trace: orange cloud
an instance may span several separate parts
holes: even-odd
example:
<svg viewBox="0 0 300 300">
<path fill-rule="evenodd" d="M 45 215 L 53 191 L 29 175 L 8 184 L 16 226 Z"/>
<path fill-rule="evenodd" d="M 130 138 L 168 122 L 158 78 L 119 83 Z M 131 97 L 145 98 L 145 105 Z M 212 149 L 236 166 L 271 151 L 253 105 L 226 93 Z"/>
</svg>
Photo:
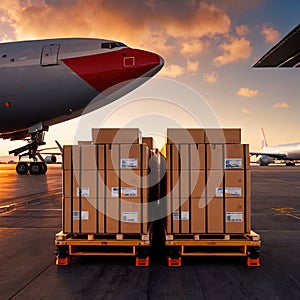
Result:
<svg viewBox="0 0 300 300">
<path fill-rule="evenodd" d="M 247 35 L 250 31 L 248 26 L 246 25 L 239 25 L 241 26 L 236 26 L 236 32 L 239 36 L 243 36 Z"/>
<path fill-rule="evenodd" d="M 182 75 L 186 72 L 185 71 L 184 67 L 178 65 L 172 64 L 171 65 L 167 65 L 160 71 L 159 76 L 166 77 L 174 78 Z"/>
<path fill-rule="evenodd" d="M 193 40 L 191 41 L 187 41 L 182 43 L 182 49 L 180 50 L 180 54 L 188 56 L 194 56 L 201 53 L 202 52 L 208 47 L 209 43 L 207 42 L 203 42 L 199 40 Z"/>
<path fill-rule="evenodd" d="M 214 58 L 213 62 L 218 66 L 236 62 L 242 60 L 248 59 L 250 56 L 252 51 L 252 47 L 251 46 L 250 41 L 243 37 L 239 38 L 231 37 L 228 43 L 224 43 L 220 45 L 220 47 L 224 52 L 224 54 Z"/>
<path fill-rule="evenodd" d="M 242 108 L 242 112 L 245 114 L 252 114 L 252 112 L 246 108 Z"/>
<path fill-rule="evenodd" d="M 290 108 L 290 105 L 288 103 L 284 102 L 282 102 L 278 103 L 280 102 L 276 103 L 272 106 L 275 108 L 279 108 L 284 109 Z"/>
<path fill-rule="evenodd" d="M 217 74 L 214 72 L 210 72 L 212 73 L 204 73 L 203 76 L 204 80 L 209 83 L 213 83 L 217 82 Z"/>
<path fill-rule="evenodd" d="M 280 35 L 279 31 L 278 31 L 271 26 L 264 25 L 261 31 L 262 34 L 264 35 L 266 42 L 270 43 L 274 43 L 278 41 L 279 41 L 281 35 Z"/>
<path fill-rule="evenodd" d="M 240 88 L 238 92 L 237 93 L 238 96 L 246 97 L 250 98 L 255 97 L 262 95 L 258 90 L 254 90 L 247 88 Z"/>
<path fill-rule="evenodd" d="M 198 71 L 199 67 L 199 63 L 200 62 L 196 61 L 187 60 L 187 64 L 186 71 L 189 73 L 196 73 Z"/>
</svg>

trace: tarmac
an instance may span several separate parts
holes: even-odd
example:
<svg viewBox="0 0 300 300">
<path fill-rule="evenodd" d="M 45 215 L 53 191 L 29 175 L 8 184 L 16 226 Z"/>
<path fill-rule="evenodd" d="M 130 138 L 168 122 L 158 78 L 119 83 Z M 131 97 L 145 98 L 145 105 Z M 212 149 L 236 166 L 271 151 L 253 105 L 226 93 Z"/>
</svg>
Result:
<svg viewBox="0 0 300 300">
<path fill-rule="evenodd" d="M 57 232 L 61 231 L 61 196 L 62 173 L 60 165 L 48 166 L 48 174 L 38 176 L 20 176 L 15 173 L 15 165 L 0 165 L 0 299 L 148 299 L 299 299 L 300 287 L 300 166 L 293 167 L 277 166 L 264 167 L 252 166 L 251 170 L 252 184 L 252 229 L 262 236 L 261 267 L 246 267 L 245 258 L 231 257 L 195 257 L 183 258 L 183 267 L 167 267 L 164 250 L 156 246 L 152 254 L 149 267 L 135 267 L 133 257 L 86 257 L 74 258 L 69 266 L 55 266 L 54 239 Z"/>
</svg>

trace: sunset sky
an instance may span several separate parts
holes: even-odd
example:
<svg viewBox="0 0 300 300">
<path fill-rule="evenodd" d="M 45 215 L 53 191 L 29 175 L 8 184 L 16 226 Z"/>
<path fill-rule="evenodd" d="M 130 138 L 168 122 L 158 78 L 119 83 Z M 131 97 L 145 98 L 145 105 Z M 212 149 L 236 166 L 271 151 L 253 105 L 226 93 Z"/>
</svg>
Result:
<svg viewBox="0 0 300 300">
<path fill-rule="evenodd" d="M 217 119 L 222 127 L 242 127 L 242 139 L 244 143 L 249 143 L 252 150 L 258 150 L 260 146 L 259 128 L 264 127 L 269 144 L 274 144 L 300 141 L 299 127 L 300 103 L 299 69 L 254 69 L 250 67 L 277 42 L 291 30 L 299 24 L 300 1 L 282 0 L 253 0 L 249 1 L 235 0 L 218 1 L 214 0 L 199 1 L 159 0 L 131 1 L 113 0 L 0 0 L 0 42 L 62 37 L 92 37 L 119 40 L 134 48 L 141 48 L 158 53 L 165 59 L 165 65 L 156 78 L 134 92 L 110 105 L 86 116 L 81 120 L 74 120 L 53 126 L 46 136 L 47 145 L 52 146 L 56 138 L 63 144 L 73 143 L 76 135 L 81 139 L 89 139 L 90 128 L 102 125 L 114 127 L 124 126 L 139 127 L 146 133 L 166 132 L 166 127 L 171 127 L 177 123 L 181 126 L 191 127 L 195 126 L 189 115 L 185 110 L 202 118 L 201 114 L 202 104 L 192 99 L 187 90 L 201 95 L 208 103 L 209 109 L 214 112 Z M 24 142 L 0 141 L 0 155 L 7 155 L 8 150 L 23 145 Z M 174 84 L 183 87 L 177 96 L 181 97 L 177 106 L 172 103 L 172 96 L 165 94 L 164 87 L 171 90 Z M 78 125 L 87 124 L 86 134 L 78 135 Z M 136 105 L 132 107 L 132 100 L 139 98 Z"/>
</svg>

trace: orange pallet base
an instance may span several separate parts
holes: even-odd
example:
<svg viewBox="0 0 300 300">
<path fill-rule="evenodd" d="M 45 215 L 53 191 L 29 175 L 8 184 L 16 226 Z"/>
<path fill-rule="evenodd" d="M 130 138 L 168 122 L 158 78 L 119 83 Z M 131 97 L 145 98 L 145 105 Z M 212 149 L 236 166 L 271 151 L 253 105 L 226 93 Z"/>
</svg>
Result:
<svg viewBox="0 0 300 300">
<path fill-rule="evenodd" d="M 168 257 L 167 260 L 168 258 L 168 266 L 171 267 L 181 267 L 181 257 L 180 257 L 176 259 Z"/>
<path fill-rule="evenodd" d="M 136 264 L 134 265 L 138 266 L 147 267 L 149 266 L 149 255 L 147 258 L 143 259 L 136 257 Z"/>
<path fill-rule="evenodd" d="M 249 267 L 256 266 L 260 266 L 260 258 L 253 259 L 249 257 L 247 257 L 247 266 L 251 266 Z"/>
<path fill-rule="evenodd" d="M 70 256 L 66 256 L 65 258 L 59 258 L 57 255 L 56 260 L 56 265 L 59 266 L 68 266 L 70 263 Z"/>
</svg>

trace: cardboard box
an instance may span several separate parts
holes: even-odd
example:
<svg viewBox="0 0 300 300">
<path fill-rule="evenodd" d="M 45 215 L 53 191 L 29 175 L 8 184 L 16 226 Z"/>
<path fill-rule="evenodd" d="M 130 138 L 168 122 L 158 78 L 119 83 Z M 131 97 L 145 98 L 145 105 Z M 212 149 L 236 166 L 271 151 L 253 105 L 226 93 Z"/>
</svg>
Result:
<svg viewBox="0 0 300 300">
<path fill-rule="evenodd" d="M 209 198 L 207 204 L 207 233 L 224 233 L 224 205 L 223 198 Z"/>
<path fill-rule="evenodd" d="M 200 144 L 204 143 L 204 129 L 198 128 L 168 128 L 167 131 L 167 144 Z"/>
<path fill-rule="evenodd" d="M 243 171 L 239 170 L 227 170 L 224 172 L 221 170 L 209 170 L 207 174 L 208 175 L 207 180 L 207 193 L 208 197 L 224 197 L 223 192 L 224 192 L 223 187 L 223 180 L 225 180 L 225 197 L 244 197 L 245 193 L 250 198 L 250 171 L 248 170 Z"/>
<path fill-rule="evenodd" d="M 79 199 L 75 198 L 72 199 L 67 197 L 68 198 L 64 198 L 63 221 L 63 231 L 66 233 L 97 233 L 98 230 L 97 225 L 97 218 L 96 199 L 90 199 L 88 200 L 84 198 L 80 201 Z"/>
<path fill-rule="evenodd" d="M 148 170 L 149 168 L 150 151 L 148 146 L 145 144 L 113 144 L 111 145 L 105 145 L 105 150 L 106 164 L 105 166 L 107 170 L 120 170 L 118 169 L 124 170 L 131 169 L 135 170 L 139 169 Z M 99 166 L 101 163 L 99 160 Z"/>
<path fill-rule="evenodd" d="M 137 128 L 93 128 L 92 131 L 92 140 L 94 144 L 140 144 L 141 142 L 141 131 Z"/>
<path fill-rule="evenodd" d="M 206 231 L 206 207 L 205 209 L 206 202 L 205 198 L 192 198 L 191 201 L 191 232 L 194 233 L 205 233 Z"/>
<path fill-rule="evenodd" d="M 249 170 L 250 166 L 249 145 L 247 144 L 206 144 L 207 169 L 220 170 L 224 169 L 229 170 L 241 170 L 245 169 Z"/>
<path fill-rule="evenodd" d="M 63 170 L 63 197 L 85 198 L 90 199 L 98 197 L 103 197 L 104 193 L 104 186 L 97 183 L 98 179 L 98 170 L 74 170 L 73 172 L 70 170 Z"/>
<path fill-rule="evenodd" d="M 205 171 L 195 170 L 187 171 L 189 170 L 184 170 L 180 172 L 177 170 L 167 170 L 167 193 L 168 197 L 180 198 L 188 198 L 189 196 L 194 197 L 205 197 Z"/>
<path fill-rule="evenodd" d="M 240 144 L 241 142 L 241 129 L 239 128 L 230 128 L 226 129 L 216 128 L 214 129 L 205 129 L 205 143 L 209 144 L 210 143 L 214 143 L 219 144 L 217 143 L 223 144 L 221 143 L 236 144 Z"/>
<path fill-rule="evenodd" d="M 98 145 L 76 145 L 70 146 L 68 145 L 63 147 L 63 169 L 68 170 L 72 170 L 70 169 L 77 170 L 82 169 L 89 170 L 104 169 L 104 146 L 102 145 L 96 146 Z"/>
<path fill-rule="evenodd" d="M 92 141 L 78 141 L 78 145 L 92 145 Z"/>
<path fill-rule="evenodd" d="M 147 145 L 151 150 L 155 150 L 156 148 L 155 140 L 151 137 L 142 137 L 142 143 Z"/>
<path fill-rule="evenodd" d="M 149 191 L 149 171 L 144 170 L 141 177 L 140 170 L 123 170 L 119 173 L 113 170 L 107 170 L 106 172 L 104 171 L 100 172 L 100 179 L 102 184 L 106 185 L 106 197 L 118 198 L 120 193 L 122 198 L 133 198 L 148 197 Z M 120 175 L 120 180 L 118 179 Z M 143 194 L 140 193 L 143 192 Z"/>
<path fill-rule="evenodd" d="M 205 144 L 189 144 L 181 145 L 167 144 L 166 147 L 167 169 L 175 169 L 188 170 L 189 168 L 195 170 L 205 170 Z"/>
</svg>

